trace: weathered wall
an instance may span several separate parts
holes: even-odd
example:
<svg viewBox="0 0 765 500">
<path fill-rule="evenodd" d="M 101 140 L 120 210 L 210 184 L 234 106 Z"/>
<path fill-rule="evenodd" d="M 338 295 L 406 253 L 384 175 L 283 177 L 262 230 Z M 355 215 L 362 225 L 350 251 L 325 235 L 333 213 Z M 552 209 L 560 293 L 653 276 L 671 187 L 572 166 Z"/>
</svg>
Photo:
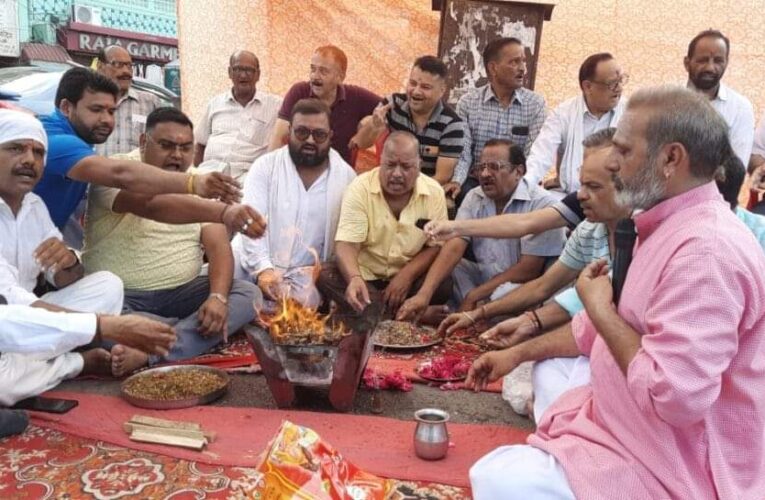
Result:
<svg viewBox="0 0 765 500">
<path fill-rule="evenodd" d="M 292 83 L 307 78 L 308 60 L 314 47 L 332 42 L 346 50 L 350 60 L 347 80 L 383 93 L 399 89 L 413 58 L 419 55 L 437 52 L 439 13 L 431 12 L 431 0 L 216 0 L 183 0 L 179 2 L 179 38 L 183 79 L 183 106 L 196 120 L 200 117 L 208 97 L 229 87 L 226 70 L 229 53 L 238 48 L 247 48 L 260 55 L 262 72 L 261 88 L 283 94 Z M 714 26 L 728 34 L 732 41 L 731 60 L 725 82 L 751 98 L 758 114 L 765 111 L 765 51 L 762 40 L 765 12 L 762 0 L 561 0 L 543 30 L 536 87 L 552 106 L 578 91 L 576 76 L 580 62 L 590 53 L 604 51 L 613 52 L 632 77 L 627 92 L 639 86 L 667 82 L 683 83 L 685 78 L 682 62 L 689 39 L 701 30 Z"/>
</svg>

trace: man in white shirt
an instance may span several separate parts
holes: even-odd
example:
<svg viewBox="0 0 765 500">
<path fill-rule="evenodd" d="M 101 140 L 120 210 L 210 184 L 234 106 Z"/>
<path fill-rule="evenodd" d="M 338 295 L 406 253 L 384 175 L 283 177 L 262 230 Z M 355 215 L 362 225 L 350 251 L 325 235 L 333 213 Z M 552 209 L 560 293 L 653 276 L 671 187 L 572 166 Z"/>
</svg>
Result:
<svg viewBox="0 0 765 500">
<path fill-rule="evenodd" d="M 264 237 L 256 240 L 237 236 L 232 244 L 237 262 L 235 277 L 248 278 L 257 283 L 266 299 L 274 301 L 286 294 L 308 306 L 315 307 L 319 305 L 319 296 L 314 284 L 318 270 L 317 258 L 324 262 L 330 260 L 334 252 L 334 238 L 345 188 L 355 177 L 355 172 L 331 146 L 330 107 L 317 99 L 302 99 L 294 105 L 290 122 L 289 144 L 258 159 L 248 174 L 244 186 L 244 201 L 266 217 L 268 224 Z"/>
<path fill-rule="evenodd" d="M 566 193 L 576 192 L 579 188 L 579 172 L 583 159 L 583 140 L 594 132 L 616 126 L 624 108 L 624 103 L 621 96 L 628 77 L 610 53 L 597 53 L 587 57 L 580 67 L 579 74 L 579 83 L 582 94 L 562 102 L 546 119 L 542 128 L 531 148 L 527 163 L 528 171 L 525 178 L 532 185 L 538 185 L 558 159 L 558 170 L 556 178 L 544 183 L 545 188 L 559 188 Z"/>
<path fill-rule="evenodd" d="M 704 30 L 694 37 L 689 44 L 687 55 L 684 59 L 684 65 L 688 75 L 687 87 L 705 95 L 710 101 L 713 107 L 724 119 L 729 127 L 729 138 L 734 151 L 745 166 L 749 163 L 754 137 L 754 115 L 752 103 L 744 96 L 724 85 L 721 81 L 727 67 L 730 50 L 730 40 L 718 30 Z"/>
<path fill-rule="evenodd" d="M 114 316 L 83 313 L 52 312 L 33 307 L 13 305 L 0 305 L 0 399 L 0 405 L 10 406 L 23 399 L 37 395 L 54 387 L 62 381 L 84 373 L 100 373 L 104 367 L 109 367 L 108 352 L 101 348 L 87 350 L 83 352 L 69 352 L 78 347 L 105 341 L 128 345 L 147 353 L 165 355 L 176 338 L 172 326 L 136 315 Z M 5 298 L 0 295 L 0 304 L 4 304 Z M 0 437 L 4 430 L 0 423 Z M 107 356 L 104 362 L 102 351 Z"/>
<path fill-rule="evenodd" d="M 10 304 L 30 305 L 54 309 L 67 308 L 83 311 L 116 314 L 121 311 L 123 302 L 122 281 L 112 273 L 102 272 L 84 276 L 84 270 L 77 255 L 63 243 L 61 233 L 54 225 L 42 198 L 31 192 L 42 177 L 47 149 L 47 138 L 41 123 L 31 115 L 17 111 L 0 110 L 0 294 L 4 295 Z M 39 297 L 33 293 L 42 273 L 48 286 L 57 289 Z"/>
<path fill-rule="evenodd" d="M 283 98 L 255 89 L 260 75 L 259 61 L 253 53 L 241 50 L 234 53 L 230 58 L 228 73 L 233 85 L 229 91 L 214 97 L 210 102 L 196 132 L 196 150 L 194 163 L 202 172 L 215 171 L 223 171 L 240 181 L 245 177 L 253 162 L 267 151 L 271 132 L 276 120 Z"/>
</svg>

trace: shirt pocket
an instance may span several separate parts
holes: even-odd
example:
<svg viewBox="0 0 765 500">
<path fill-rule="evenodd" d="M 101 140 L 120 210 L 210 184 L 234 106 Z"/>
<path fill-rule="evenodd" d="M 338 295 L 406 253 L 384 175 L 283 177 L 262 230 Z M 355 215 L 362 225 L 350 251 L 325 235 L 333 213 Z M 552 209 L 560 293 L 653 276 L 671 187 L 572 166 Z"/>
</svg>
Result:
<svg viewBox="0 0 765 500">
<path fill-rule="evenodd" d="M 259 117 L 251 117 L 248 121 L 246 128 L 247 135 L 246 136 L 253 145 L 257 147 L 263 147 L 267 146 L 271 130 L 268 122 Z"/>
</svg>

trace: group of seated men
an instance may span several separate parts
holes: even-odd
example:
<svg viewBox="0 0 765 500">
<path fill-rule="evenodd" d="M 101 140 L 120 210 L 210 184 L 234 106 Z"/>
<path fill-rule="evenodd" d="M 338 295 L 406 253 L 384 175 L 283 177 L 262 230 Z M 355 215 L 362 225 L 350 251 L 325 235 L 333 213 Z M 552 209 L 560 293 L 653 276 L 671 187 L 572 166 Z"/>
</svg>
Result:
<svg viewBox="0 0 765 500">
<path fill-rule="evenodd" d="M 628 493 L 635 498 L 694 497 L 753 498 L 765 489 L 765 401 L 761 398 L 765 285 L 764 222 L 736 205 L 753 139 L 743 98 L 721 84 L 730 44 L 719 32 L 707 31 L 692 40 L 686 61 L 690 88 L 662 87 L 638 90 L 626 104 L 620 99 L 626 77 L 610 54 L 595 54 L 583 62 L 578 80 L 583 94 L 563 103 L 545 120 L 544 98 L 524 88 L 525 60 L 523 44 L 509 37 L 490 42 L 483 55 L 489 83 L 462 96 L 455 112 L 445 105 L 446 67 L 428 55 L 415 60 L 405 93 L 383 98 L 343 82 L 348 61 L 337 47 L 320 47 L 311 60 L 310 82 L 295 84 L 283 101 L 255 89 L 260 72 L 257 58 L 243 50 L 230 58 L 231 91 L 211 101 L 199 132 L 181 110 L 158 107 L 141 116 L 141 98 L 124 85 L 125 51 L 105 49 L 98 72 L 76 67 L 62 76 L 54 113 L 39 120 L 20 111 L 0 110 L 0 301 L 11 305 L 0 307 L 0 404 L 9 406 L 83 372 L 121 376 L 147 365 L 195 357 L 254 319 L 256 311 L 289 296 L 313 308 L 329 302 L 360 313 L 372 302 L 383 302 L 391 318 L 439 322 L 447 332 L 502 318 L 482 336 L 499 349 L 476 359 L 465 384 L 478 390 L 526 361 L 537 361 L 534 372 L 536 432 L 525 446 L 502 447 L 483 458 L 470 470 L 475 498 L 612 498 Z M 617 306 L 607 270 L 614 253 L 616 222 L 633 216 L 637 230 L 635 254 Z M 145 122 L 135 150 L 96 154 L 92 145 L 105 145 L 120 122 L 135 123 Z M 82 253 L 65 244 L 61 233 L 87 192 Z M 350 163 L 355 150 L 382 141 L 379 166 L 357 175 Z M 460 198 L 455 221 L 447 220 L 447 197 Z M 557 176 L 540 185 L 547 170 L 557 164 Z M 556 196 L 544 188 L 560 188 L 566 196 Z M 749 125 L 749 145 L 739 136 Z"/>
</svg>

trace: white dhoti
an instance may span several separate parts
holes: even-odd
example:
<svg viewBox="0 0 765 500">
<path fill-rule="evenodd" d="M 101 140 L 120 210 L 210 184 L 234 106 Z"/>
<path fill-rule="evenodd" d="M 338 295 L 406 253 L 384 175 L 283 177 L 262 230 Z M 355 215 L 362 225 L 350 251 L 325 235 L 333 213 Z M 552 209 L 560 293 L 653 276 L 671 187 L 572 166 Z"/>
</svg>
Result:
<svg viewBox="0 0 765 500">
<path fill-rule="evenodd" d="M 64 380 L 77 376 L 83 370 L 83 357 L 77 353 L 66 353 L 46 360 L 32 354 L 3 353 L 0 356 L 0 405 L 10 406 L 23 399 L 38 395 L 54 387 Z"/>
<path fill-rule="evenodd" d="M 40 298 L 41 301 L 76 311 L 106 314 L 120 314 L 123 307 L 124 292 L 122 280 L 113 273 L 105 271 L 99 271 L 85 276 L 81 279 L 59 290 L 47 293 Z"/>
<path fill-rule="evenodd" d="M 589 358 L 585 356 L 580 356 L 575 358 L 551 358 L 535 363 L 532 375 L 532 380 L 534 395 L 534 417 L 538 426 L 546 409 L 561 395 L 568 390 L 590 383 L 590 369 Z"/>
<path fill-rule="evenodd" d="M 528 445 L 501 446 L 481 458 L 471 467 L 469 474 L 473 496 L 477 500 L 517 499 L 552 500 L 576 500 L 562 467 L 552 455 Z"/>
</svg>

